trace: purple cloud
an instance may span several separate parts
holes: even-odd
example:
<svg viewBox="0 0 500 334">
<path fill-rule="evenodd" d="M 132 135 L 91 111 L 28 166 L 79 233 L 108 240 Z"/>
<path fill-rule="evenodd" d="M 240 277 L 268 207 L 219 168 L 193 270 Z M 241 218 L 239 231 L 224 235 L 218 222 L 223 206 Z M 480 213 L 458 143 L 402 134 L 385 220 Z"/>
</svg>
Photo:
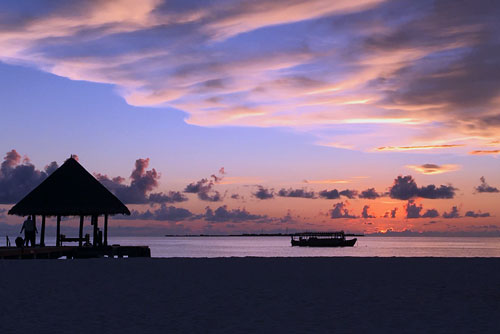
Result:
<svg viewBox="0 0 500 334">
<path fill-rule="evenodd" d="M 371 218 L 377 218 L 374 216 L 369 214 L 368 212 L 369 206 L 367 205 L 365 205 L 362 210 L 362 212 L 361 217 L 366 219 Z"/>
<path fill-rule="evenodd" d="M 147 220 L 170 221 L 181 221 L 193 217 L 193 213 L 187 209 L 174 207 L 175 206 L 168 206 L 163 202 L 159 208 L 153 211 L 149 210 L 144 212 L 140 212 L 136 210 L 132 210 L 130 216 L 121 218 L 121 219 L 140 220 Z"/>
<path fill-rule="evenodd" d="M 270 199 L 274 198 L 274 193 L 273 189 L 264 188 L 264 187 L 259 185 L 258 188 L 258 189 L 254 194 L 253 192 L 253 196 L 261 200 Z"/>
<path fill-rule="evenodd" d="M 483 175 L 480 179 L 481 183 L 479 186 L 475 187 L 475 190 L 479 193 L 496 193 L 500 192 L 499 188 L 493 187 L 487 184 L 484 176 Z"/>
<path fill-rule="evenodd" d="M 223 205 L 214 210 L 213 211 L 210 207 L 206 207 L 205 214 L 201 216 L 208 222 L 218 222 L 216 223 L 225 222 L 239 222 L 254 221 L 267 218 L 267 215 L 257 215 L 249 213 L 245 208 L 241 209 L 230 209 L 225 205 Z"/>
<path fill-rule="evenodd" d="M 185 193 L 190 193 L 197 194 L 198 198 L 204 201 L 215 202 L 222 201 L 223 197 L 219 191 L 213 190 L 214 185 L 220 182 L 223 178 L 225 174 L 223 166 L 219 171 L 219 176 L 213 174 L 208 178 L 204 178 L 196 182 L 191 183 L 186 186 L 184 190 Z"/>
<path fill-rule="evenodd" d="M 293 189 L 291 188 L 287 189 L 283 188 L 279 190 L 278 195 L 278 196 L 283 197 L 301 198 L 314 199 L 315 195 L 314 191 L 308 191 L 305 189 Z"/>
<path fill-rule="evenodd" d="M 97 179 L 112 192 L 123 202 L 128 204 L 165 203 L 183 202 L 188 199 L 175 192 L 170 192 L 166 194 L 162 193 L 152 193 L 152 191 L 158 187 L 158 182 L 160 178 L 160 174 L 155 169 L 147 170 L 149 163 L 149 158 L 143 159 L 141 158 L 136 160 L 134 168 L 130 176 L 131 184 L 125 184 L 126 178 L 119 176 L 111 178 L 105 175 L 99 173 L 93 174 Z"/>
<path fill-rule="evenodd" d="M 329 190 L 324 190 L 319 192 L 319 196 L 322 198 L 329 199 L 336 199 L 340 198 L 340 195 L 337 189 L 335 189 L 328 191 Z"/>
<path fill-rule="evenodd" d="M 399 141 L 409 127 L 415 131 L 414 122 L 419 123 L 420 135 L 432 129 L 434 136 L 446 138 L 450 131 L 478 137 L 494 137 L 500 126 L 500 117 L 491 110 L 498 110 L 500 53 L 498 37 L 500 9 L 494 1 L 390 1 L 368 0 L 346 1 L 313 0 L 309 1 L 278 0 L 232 1 L 137 1 L 131 10 L 123 10 L 130 3 L 123 1 L 67 1 L 57 2 L 40 0 L 23 7 L 14 1 L 1 2 L 0 57 L 6 62 L 26 64 L 67 78 L 113 84 L 129 104 L 172 106 L 189 112 L 189 123 L 200 125 L 246 125 L 261 126 L 286 125 L 317 129 L 316 125 L 327 127 L 335 123 L 335 131 L 349 129 L 357 122 L 373 122 L 366 136 L 359 139 L 355 146 L 376 145 L 373 140 Z M 400 121 L 396 129 L 379 122 L 384 119 Z"/>
<path fill-rule="evenodd" d="M 483 213 L 479 211 L 480 212 L 468 211 L 467 211 L 464 216 L 466 217 L 479 218 L 490 217 L 490 213 L 487 212 Z"/>
<path fill-rule="evenodd" d="M 333 204 L 333 209 L 329 210 L 330 218 L 334 219 L 347 218 L 358 218 L 355 216 L 350 214 L 346 206 L 347 206 L 346 203 L 342 202 L 337 202 L 339 203 Z"/>
<path fill-rule="evenodd" d="M 423 214 L 420 213 L 424 210 L 423 209 L 422 205 L 417 205 L 414 200 L 409 200 L 405 206 L 406 212 L 407 213 L 406 218 L 410 219 L 421 218 L 431 218 L 438 217 L 439 215 L 438 211 L 435 209 L 430 209 L 426 210 Z"/>
<path fill-rule="evenodd" d="M 444 218 L 449 218 L 447 219 L 454 218 L 458 218 L 460 217 L 458 208 L 456 207 L 458 206 L 453 206 L 450 212 L 444 212 L 442 216 Z"/>
<path fill-rule="evenodd" d="M 376 188 L 370 188 L 363 191 L 359 194 L 359 198 L 366 199 L 376 199 L 382 196 L 380 195 L 382 194 L 377 193 L 375 189 Z"/>
<path fill-rule="evenodd" d="M 11 151 L 7 152 L 0 166 L 0 204 L 10 204 L 18 202 L 20 200 L 36 187 L 52 173 L 58 168 L 57 162 L 53 162 L 46 166 L 44 170 L 37 170 L 27 157 L 21 160 L 21 156 L 16 150 L 12 149 Z"/>
<path fill-rule="evenodd" d="M 406 200 L 418 197 L 432 199 L 447 199 L 455 197 L 455 188 L 450 185 L 441 185 L 439 188 L 434 185 L 429 185 L 419 188 L 416 183 L 412 176 L 408 175 L 409 176 L 399 176 L 394 180 L 394 184 L 389 188 L 389 196 L 395 199 Z"/>
</svg>

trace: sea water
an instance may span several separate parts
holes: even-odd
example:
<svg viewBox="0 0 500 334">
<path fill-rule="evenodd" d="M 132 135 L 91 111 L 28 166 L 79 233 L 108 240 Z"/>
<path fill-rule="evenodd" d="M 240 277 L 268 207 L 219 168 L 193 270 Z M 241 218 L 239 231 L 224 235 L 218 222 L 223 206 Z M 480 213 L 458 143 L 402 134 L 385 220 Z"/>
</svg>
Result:
<svg viewBox="0 0 500 334">
<path fill-rule="evenodd" d="M 476 237 L 359 237 L 355 247 L 335 248 L 325 248 L 291 247 L 290 237 L 110 237 L 109 244 L 132 245 L 149 245 L 153 257 L 289 257 L 337 257 L 344 256 L 367 257 L 500 257 L 500 238 Z"/>
</svg>

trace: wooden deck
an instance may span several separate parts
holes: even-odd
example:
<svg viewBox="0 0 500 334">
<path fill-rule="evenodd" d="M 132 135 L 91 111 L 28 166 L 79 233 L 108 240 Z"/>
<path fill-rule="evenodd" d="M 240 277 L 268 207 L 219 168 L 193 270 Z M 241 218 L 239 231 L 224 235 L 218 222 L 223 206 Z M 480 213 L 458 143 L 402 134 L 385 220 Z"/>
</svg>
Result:
<svg viewBox="0 0 500 334">
<path fill-rule="evenodd" d="M 114 246 L 92 247 L 64 246 L 51 246 L 41 247 L 37 246 L 35 247 L 20 248 L 14 247 L 0 247 L 0 259 L 55 259 L 65 257 L 69 259 L 78 258 L 83 258 L 116 257 L 120 258 L 125 257 L 151 257 L 151 253 L 148 246 Z"/>
</svg>

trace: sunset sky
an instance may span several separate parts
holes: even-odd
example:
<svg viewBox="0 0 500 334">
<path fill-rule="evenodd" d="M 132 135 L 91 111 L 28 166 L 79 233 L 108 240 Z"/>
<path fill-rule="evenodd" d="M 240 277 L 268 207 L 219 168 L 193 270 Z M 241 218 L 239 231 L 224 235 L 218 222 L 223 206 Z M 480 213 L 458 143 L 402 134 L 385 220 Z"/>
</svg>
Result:
<svg viewBox="0 0 500 334">
<path fill-rule="evenodd" d="M 369 233 L 392 231 L 495 233 L 500 231 L 500 3 L 493 1 L 274 0 L 166 1 L 157 0 L 69 1 L 6 1 L 0 2 L 0 153 L 3 158 L 0 173 L 0 225 L 19 225 L 22 218 L 7 215 L 7 210 L 50 174 L 72 154 L 133 211 L 131 217 L 113 216 L 112 226 L 130 227 L 141 233 L 220 233 L 340 230 Z"/>
</svg>

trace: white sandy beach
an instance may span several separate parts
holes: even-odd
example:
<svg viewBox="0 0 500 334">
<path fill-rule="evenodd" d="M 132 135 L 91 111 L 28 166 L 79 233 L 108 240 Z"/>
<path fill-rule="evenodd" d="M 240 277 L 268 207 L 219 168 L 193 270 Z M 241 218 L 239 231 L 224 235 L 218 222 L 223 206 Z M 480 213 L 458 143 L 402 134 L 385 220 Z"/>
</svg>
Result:
<svg viewBox="0 0 500 334">
<path fill-rule="evenodd" d="M 5 260 L 0 262 L 0 333 L 314 333 L 477 333 L 497 333 L 500 329 L 500 259 L 464 258 L 243 258 L 179 259 L 101 259 L 79 260 Z"/>
</svg>

